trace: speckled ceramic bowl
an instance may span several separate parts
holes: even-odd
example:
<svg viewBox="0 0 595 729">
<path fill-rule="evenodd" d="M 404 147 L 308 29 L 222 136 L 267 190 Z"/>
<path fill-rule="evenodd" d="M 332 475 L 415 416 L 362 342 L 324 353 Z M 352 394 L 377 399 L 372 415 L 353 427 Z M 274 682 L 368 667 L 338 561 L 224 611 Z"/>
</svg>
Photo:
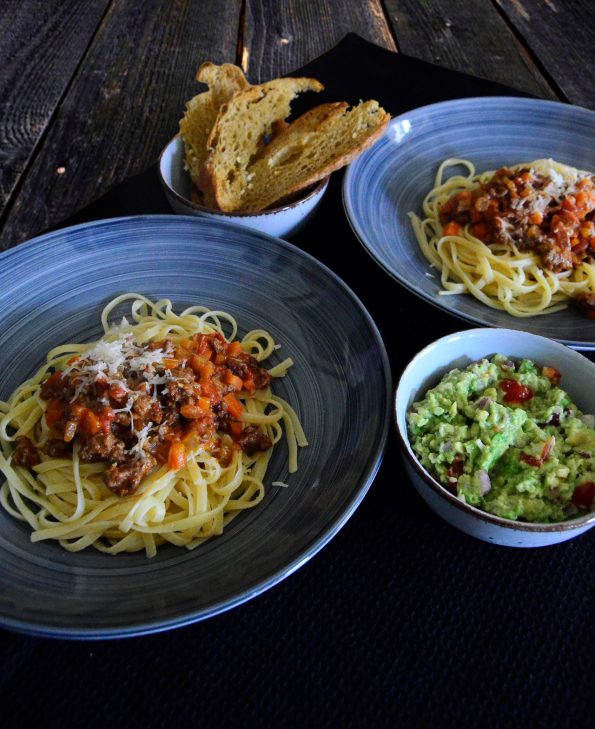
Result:
<svg viewBox="0 0 595 729">
<path fill-rule="evenodd" d="M 564 522 L 549 524 L 517 522 L 495 516 L 465 503 L 449 492 L 420 464 L 411 447 L 407 431 L 406 416 L 413 403 L 423 398 L 428 389 L 436 385 L 445 373 L 456 367 L 463 368 L 472 362 L 497 353 L 530 359 L 538 363 L 556 367 L 562 374 L 562 386 L 585 413 L 595 413 L 595 365 L 582 355 L 554 341 L 529 333 L 511 330 L 486 328 L 463 331 L 440 339 L 429 345 L 415 356 L 403 373 L 396 392 L 396 423 L 405 467 L 417 491 L 434 511 L 454 526 L 470 535 L 489 542 L 513 547 L 534 547 L 550 545 L 570 539 L 586 531 L 595 525 L 595 510 Z"/>
<path fill-rule="evenodd" d="M 260 213 L 228 213 L 221 211 L 215 211 L 195 203 L 191 199 L 192 182 L 184 164 L 185 149 L 182 138 L 178 135 L 167 144 L 160 157 L 159 166 L 160 177 L 167 198 L 173 210 L 178 214 L 200 216 L 216 220 L 231 222 L 275 236 L 287 238 L 295 234 L 312 216 L 320 203 L 328 186 L 329 177 L 325 178 L 294 199 L 281 206 L 270 208 Z"/>
</svg>

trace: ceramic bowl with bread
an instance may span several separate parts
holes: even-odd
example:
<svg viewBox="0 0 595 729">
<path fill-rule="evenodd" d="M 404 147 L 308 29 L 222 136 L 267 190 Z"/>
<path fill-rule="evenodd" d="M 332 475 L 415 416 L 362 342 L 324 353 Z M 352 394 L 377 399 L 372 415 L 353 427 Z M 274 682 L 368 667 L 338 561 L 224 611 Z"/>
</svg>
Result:
<svg viewBox="0 0 595 729">
<path fill-rule="evenodd" d="M 190 99 L 180 123 L 180 133 L 165 147 L 160 160 L 160 174 L 168 200 L 176 212 L 221 217 L 277 235 L 289 235 L 305 222 L 317 207 L 327 186 L 329 175 L 349 163 L 384 134 L 391 117 L 373 100 L 362 102 L 351 108 L 345 101 L 326 103 L 313 107 L 295 119 L 291 119 L 291 103 L 302 92 L 321 92 L 323 86 L 317 79 L 286 77 L 255 85 L 248 82 L 240 68 L 231 64 L 216 65 L 207 61 L 200 68 L 195 78 L 209 88 Z"/>
<path fill-rule="evenodd" d="M 273 236 L 287 238 L 295 234 L 312 216 L 318 208 L 328 187 L 329 177 L 324 178 L 283 204 L 268 209 L 259 213 L 233 212 L 226 212 L 209 208 L 195 201 L 191 177 L 185 165 L 185 151 L 183 139 L 178 134 L 166 146 L 162 152 L 159 161 L 159 172 L 163 188 L 169 203 L 174 212 L 181 215 L 191 215 L 223 220 L 257 230 Z"/>
</svg>

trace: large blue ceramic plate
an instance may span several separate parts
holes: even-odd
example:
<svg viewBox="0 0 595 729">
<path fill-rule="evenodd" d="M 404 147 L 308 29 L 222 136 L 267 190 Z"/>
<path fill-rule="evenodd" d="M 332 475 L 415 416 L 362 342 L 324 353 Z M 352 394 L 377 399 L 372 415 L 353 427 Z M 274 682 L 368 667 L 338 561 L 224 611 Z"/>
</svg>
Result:
<svg viewBox="0 0 595 729">
<path fill-rule="evenodd" d="M 296 363 L 286 378 L 275 383 L 276 392 L 296 406 L 311 445 L 299 452 L 299 472 L 288 477 L 284 446 L 276 448 L 267 474 L 268 490 L 262 504 L 236 518 L 222 534 L 191 551 L 171 546 L 161 547 L 156 557 L 148 560 L 142 553 L 107 556 L 92 549 L 73 554 L 50 542 L 31 544 L 29 527 L 0 512 L 0 624 L 27 632 L 64 637 L 112 637 L 158 631 L 206 618 L 248 600 L 292 573 L 324 546 L 342 527 L 363 498 L 379 466 L 388 431 L 391 383 L 387 355 L 377 328 L 358 299 L 339 278 L 313 258 L 284 241 L 229 224 L 192 217 L 148 216 L 100 221 L 45 235 L 0 256 L 0 398 L 5 399 L 13 389 L 40 366 L 48 350 L 61 342 L 92 340 L 101 334 L 99 315 L 103 305 L 117 294 L 133 290 L 154 298 L 170 298 L 178 308 L 198 303 L 234 314 L 242 333 L 257 327 L 267 328 L 281 345 L 279 360 L 290 355 Z M 270 485 L 275 480 L 287 481 L 288 489 Z"/>
<path fill-rule="evenodd" d="M 343 198 L 347 215 L 356 234 L 369 253 L 388 273 L 418 296 L 460 318 L 478 324 L 518 329 L 553 338 L 576 348 L 595 349 L 595 320 L 587 320 L 572 306 L 559 313 L 520 319 L 486 306 L 470 295 L 440 296 L 440 279 L 420 251 L 407 215 L 410 210 L 421 214 L 421 202 L 432 187 L 437 168 L 442 161 L 450 157 L 466 158 L 473 162 L 478 172 L 546 157 L 583 169 L 595 171 L 595 112 L 555 102 L 520 98 L 496 97 L 467 99 L 440 103 L 412 110 L 392 120 L 385 137 L 350 165 L 344 179 Z"/>
</svg>

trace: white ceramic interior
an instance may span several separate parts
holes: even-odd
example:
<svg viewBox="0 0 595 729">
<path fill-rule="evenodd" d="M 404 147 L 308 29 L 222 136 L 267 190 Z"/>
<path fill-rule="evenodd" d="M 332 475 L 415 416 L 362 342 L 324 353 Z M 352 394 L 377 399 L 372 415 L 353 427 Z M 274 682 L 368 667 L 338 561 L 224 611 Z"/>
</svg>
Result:
<svg viewBox="0 0 595 729">
<path fill-rule="evenodd" d="M 176 135 L 166 146 L 160 155 L 159 168 L 160 177 L 167 198 L 174 212 L 179 214 L 201 216 L 213 219 L 225 220 L 278 237 L 289 237 L 298 231 L 314 213 L 321 201 L 328 186 L 329 176 L 307 190 L 306 194 L 284 205 L 272 208 L 257 214 L 239 213 L 229 213 L 211 210 L 192 202 L 191 197 L 192 182 L 189 174 L 184 165 L 185 152 L 184 143 L 180 135 Z"/>
<path fill-rule="evenodd" d="M 428 389 L 436 385 L 444 374 L 455 367 L 462 368 L 474 361 L 499 353 L 514 357 L 524 357 L 543 365 L 553 366 L 562 373 L 561 387 L 565 389 L 584 413 L 595 413 L 595 365 L 582 355 L 561 344 L 543 337 L 516 330 L 482 328 L 459 332 L 435 341 L 416 355 L 404 371 L 396 392 L 395 415 L 405 468 L 416 489 L 433 510 L 460 530 L 485 541 L 508 546 L 523 547 L 545 546 L 570 539 L 586 531 L 595 525 L 595 511 L 564 522 L 553 524 L 538 524 L 512 521 L 489 514 L 462 502 L 446 489 L 421 466 L 410 445 L 407 432 L 406 415 L 414 401 L 422 399 Z"/>
</svg>

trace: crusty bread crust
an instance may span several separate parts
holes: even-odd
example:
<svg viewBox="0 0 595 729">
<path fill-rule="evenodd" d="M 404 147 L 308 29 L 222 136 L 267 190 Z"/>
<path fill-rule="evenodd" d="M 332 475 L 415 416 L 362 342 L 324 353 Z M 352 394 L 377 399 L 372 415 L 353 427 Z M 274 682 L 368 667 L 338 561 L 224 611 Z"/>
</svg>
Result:
<svg viewBox="0 0 595 729">
<path fill-rule="evenodd" d="M 232 64 L 223 64 L 219 66 L 210 62 L 206 62 L 201 65 L 196 74 L 196 80 L 208 85 L 208 90 L 198 94 L 187 102 L 184 115 L 179 123 L 180 133 L 184 141 L 186 153 L 185 161 L 194 185 L 198 185 L 202 168 L 207 156 L 207 141 L 218 115 L 220 107 L 236 93 L 249 86 L 248 82 L 240 68 Z M 216 204 L 213 198 L 202 202 L 212 205 Z"/>
<path fill-rule="evenodd" d="M 285 120 L 290 116 L 291 103 L 298 94 L 308 90 L 318 92 L 324 88 L 316 79 L 287 77 L 252 86 L 248 82 L 240 68 L 231 64 L 217 65 L 206 61 L 197 72 L 196 79 L 210 88 L 189 101 L 179 128 L 186 146 L 186 162 L 195 188 L 193 199 L 207 207 L 228 212 L 258 212 L 286 200 L 349 163 L 382 136 L 391 117 L 374 100 L 362 102 L 350 109 L 345 102 L 323 104 L 311 109 L 290 124 Z"/>
<path fill-rule="evenodd" d="M 268 141 L 282 126 L 283 121 L 289 116 L 291 101 L 300 93 L 307 91 L 322 91 L 323 85 L 315 79 L 288 77 L 249 87 L 234 95 L 220 110 L 207 143 L 208 152 L 198 184 L 205 197 L 214 197 L 220 209 L 229 212 L 238 209 L 243 192 L 249 183 L 249 167 L 263 151 Z"/>
</svg>

